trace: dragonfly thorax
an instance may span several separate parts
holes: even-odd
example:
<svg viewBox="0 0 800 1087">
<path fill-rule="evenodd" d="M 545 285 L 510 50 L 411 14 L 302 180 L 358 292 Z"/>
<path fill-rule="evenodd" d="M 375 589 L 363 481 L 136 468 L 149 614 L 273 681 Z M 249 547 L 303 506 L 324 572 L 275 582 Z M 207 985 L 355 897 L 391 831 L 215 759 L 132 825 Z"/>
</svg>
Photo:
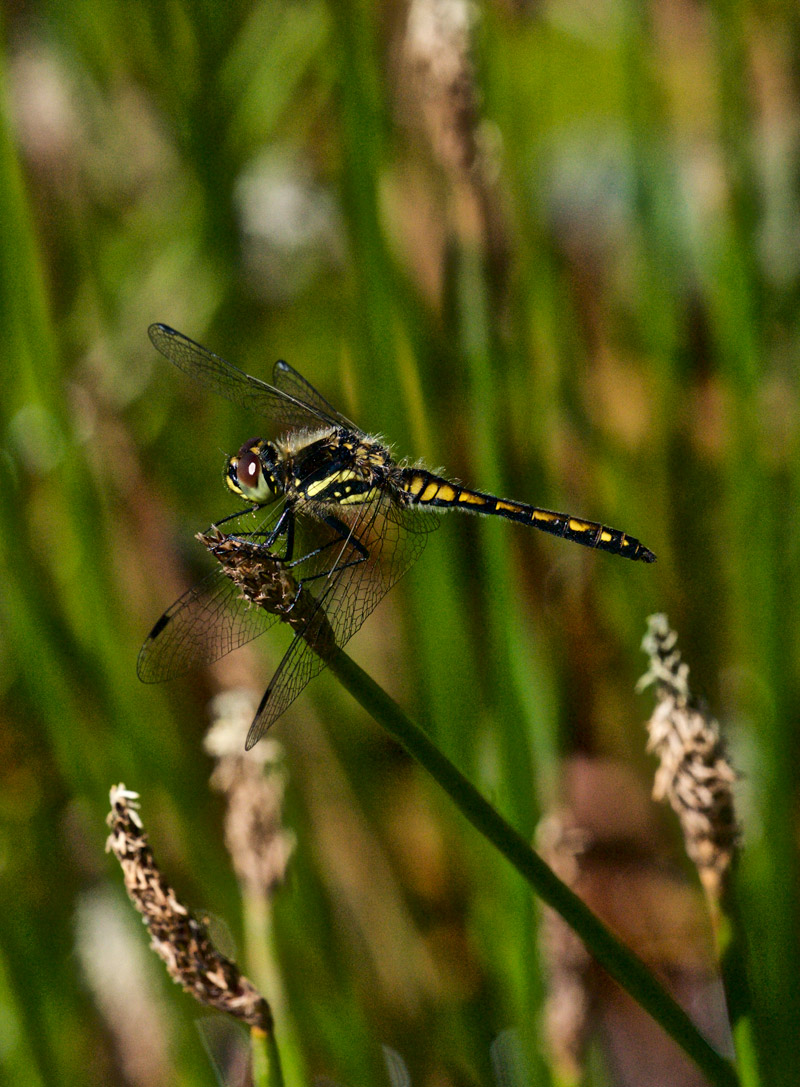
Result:
<svg viewBox="0 0 800 1087">
<path fill-rule="evenodd" d="M 230 490 L 247 501 L 262 505 L 270 504 L 285 492 L 283 459 L 277 448 L 271 441 L 255 438 L 244 443 L 236 455 L 229 457 L 225 472 L 225 481 Z"/>
</svg>

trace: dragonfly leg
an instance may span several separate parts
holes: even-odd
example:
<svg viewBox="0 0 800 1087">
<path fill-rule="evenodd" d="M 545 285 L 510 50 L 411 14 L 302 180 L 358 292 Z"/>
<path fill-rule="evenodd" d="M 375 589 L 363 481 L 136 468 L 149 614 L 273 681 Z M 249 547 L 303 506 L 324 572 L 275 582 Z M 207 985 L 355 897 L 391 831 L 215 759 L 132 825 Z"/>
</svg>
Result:
<svg viewBox="0 0 800 1087">
<path fill-rule="evenodd" d="M 225 517 L 221 520 L 214 523 L 208 531 L 212 531 L 213 529 L 217 529 L 221 526 L 232 520 L 243 516 L 247 513 L 251 513 L 251 507 L 246 508 L 248 509 L 238 511 Z M 251 535 L 250 533 L 246 533 L 243 535 Z"/>
<path fill-rule="evenodd" d="M 336 563 L 329 569 L 319 574 L 307 577 L 303 580 L 309 580 L 320 577 L 326 577 L 331 573 L 365 561 L 369 558 L 369 552 L 355 534 L 339 519 L 331 515 L 324 518 L 324 522 L 336 531 L 338 535 L 319 547 L 292 561 L 285 562 L 286 567 L 294 567 L 323 552 L 343 542 L 350 542 L 359 553 L 359 558 L 351 560 L 341 566 Z"/>
<path fill-rule="evenodd" d="M 292 507 L 287 507 L 282 512 L 273 529 L 268 534 L 260 531 L 230 534 L 227 538 L 241 543 L 245 543 L 256 549 L 265 553 L 271 561 L 291 566 L 291 562 L 294 546 L 294 534 L 295 524 L 294 511 Z M 272 550 L 276 542 L 282 536 L 286 537 L 285 555 L 277 555 Z M 254 537 L 263 537 L 255 543 Z"/>
<path fill-rule="evenodd" d="M 271 556 L 279 561 L 284 562 L 291 560 L 294 546 L 294 508 L 288 505 L 281 513 L 279 518 L 273 529 L 266 534 L 263 530 L 247 531 L 231 534 L 229 538 L 243 542 L 251 542 L 254 537 L 264 537 L 256 546 L 271 550 L 275 543 L 282 535 L 286 535 L 286 552 L 284 556 Z M 221 526 L 232 520 L 241 517 L 246 513 L 254 512 L 263 507 L 259 506 L 253 510 L 249 508 L 229 515 L 212 525 L 209 531 L 219 530 Z"/>
<path fill-rule="evenodd" d="M 265 546 L 270 549 L 281 534 L 286 533 L 286 545 L 285 554 L 279 561 L 288 564 L 291 560 L 294 552 L 295 522 L 293 506 L 287 506 L 282 512 L 274 529 L 265 542 Z"/>
<path fill-rule="evenodd" d="M 369 559 L 370 553 L 364 545 L 346 524 L 334 516 L 330 515 L 324 518 L 325 523 L 337 532 L 338 536 L 325 544 L 292 563 L 286 565 L 291 566 L 297 565 L 339 543 L 351 543 L 358 553 L 356 557 L 342 563 L 338 558 L 329 568 L 316 573 L 308 575 L 300 579 L 298 583 L 298 590 L 295 600 L 299 598 L 304 586 L 313 581 L 330 578 L 333 574 L 337 574 L 349 568 L 357 566 Z"/>
<path fill-rule="evenodd" d="M 368 556 L 359 556 L 341 564 L 336 563 L 327 570 L 301 578 L 297 585 L 299 586 L 298 595 L 300 589 L 307 584 L 316 580 L 329 578 L 333 574 L 337 574 L 349 568 L 357 566 L 364 562 Z"/>
<path fill-rule="evenodd" d="M 343 540 L 352 543 L 353 547 L 359 552 L 362 558 L 358 561 L 366 561 L 369 557 L 369 552 L 355 533 L 342 521 L 333 515 L 329 515 L 324 518 L 325 523 L 338 532 Z"/>
</svg>

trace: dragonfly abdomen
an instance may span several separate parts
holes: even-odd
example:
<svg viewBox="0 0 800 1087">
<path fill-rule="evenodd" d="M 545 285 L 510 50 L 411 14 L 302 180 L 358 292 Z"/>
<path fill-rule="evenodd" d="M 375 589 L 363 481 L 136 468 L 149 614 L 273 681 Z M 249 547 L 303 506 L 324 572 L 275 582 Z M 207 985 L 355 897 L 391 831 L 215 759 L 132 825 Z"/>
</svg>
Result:
<svg viewBox="0 0 800 1087">
<path fill-rule="evenodd" d="M 522 523 L 591 548 L 603 550 L 635 561 L 654 562 L 656 556 L 635 538 L 619 530 L 569 515 L 519 503 L 461 487 L 422 469 L 405 469 L 400 486 L 407 493 L 412 504 L 442 508 L 456 508 L 478 514 L 499 516 Z"/>
</svg>

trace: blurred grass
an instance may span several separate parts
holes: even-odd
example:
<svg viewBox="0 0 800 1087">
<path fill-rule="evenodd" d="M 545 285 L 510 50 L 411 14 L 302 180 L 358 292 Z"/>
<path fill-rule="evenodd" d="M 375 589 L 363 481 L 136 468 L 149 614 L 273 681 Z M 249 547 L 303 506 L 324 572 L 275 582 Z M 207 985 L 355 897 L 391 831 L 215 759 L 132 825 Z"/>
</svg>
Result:
<svg viewBox="0 0 800 1087">
<path fill-rule="evenodd" d="M 640 723 L 650 707 L 632 695 L 646 614 L 664 609 L 679 632 L 695 683 L 729 727 L 742 780 L 746 844 L 739 875 L 767 1082 L 794 1082 L 800 958 L 797 899 L 797 384 L 798 220 L 796 14 L 780 5 L 484 4 L 473 27 L 475 164 L 465 169 L 430 141 L 430 109 L 400 57 L 405 7 L 343 3 L 89 5 L 73 1 L 7 10 L 0 143 L 0 342 L 5 382 L 0 404 L 0 767 L 0 1066 L 4 1083 L 141 1082 L 122 1064 L 116 1026 L 74 946 L 87 891 L 122 894 L 102 851 L 107 788 L 122 779 L 146 798 L 151 833 L 189 900 L 225 918 L 242 944 L 239 903 L 199 742 L 218 672 L 156 691 L 136 683 L 135 652 L 154 619 L 202 569 L 192 534 L 228 510 L 221 463 L 253 424 L 172 374 L 145 338 L 150 320 L 168 322 L 262 378 L 284 356 L 362 427 L 388 436 L 397 451 L 486 489 L 608 522 L 642 538 L 660 559 L 644 569 L 508 525 L 448 516 L 411 575 L 387 599 L 349 648 L 527 837 L 543 808 L 568 799 L 575 756 L 621 758 L 647 780 Z M 520 880 L 461 824 L 326 675 L 274 729 L 290 764 L 288 820 L 299 838 L 291 879 L 276 899 L 276 939 L 299 1068 L 347 1084 L 376 1082 L 385 1045 L 402 1055 L 414 1082 L 492 1083 L 491 1045 L 509 1025 L 520 1030 L 532 1081 L 549 1081 L 537 1028 L 542 990 L 533 907 Z M 149 1082 L 212 1083 L 187 999 L 166 987 L 153 967 L 168 1061 Z M 264 685 L 284 646 L 278 634 L 245 667 Z"/>
</svg>

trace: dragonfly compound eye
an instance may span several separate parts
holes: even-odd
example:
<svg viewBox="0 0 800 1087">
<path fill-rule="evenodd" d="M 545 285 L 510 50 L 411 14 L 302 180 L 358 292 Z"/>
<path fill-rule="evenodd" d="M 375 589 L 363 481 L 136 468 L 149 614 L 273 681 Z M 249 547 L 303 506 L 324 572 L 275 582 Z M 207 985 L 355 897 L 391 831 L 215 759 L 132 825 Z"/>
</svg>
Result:
<svg viewBox="0 0 800 1087">
<path fill-rule="evenodd" d="M 277 498 L 279 491 L 273 467 L 276 461 L 269 456 L 270 444 L 253 438 L 241 447 L 238 453 L 228 459 L 226 466 L 224 480 L 231 491 L 250 502 L 260 505 L 269 504 Z"/>
<path fill-rule="evenodd" d="M 235 472 L 237 488 L 244 498 L 250 501 L 260 503 L 270 503 L 276 496 L 270 478 L 265 474 L 261 460 L 257 453 L 252 450 L 248 450 L 240 454 L 236 461 Z"/>
<path fill-rule="evenodd" d="M 245 492 L 258 490 L 261 477 L 261 464 L 257 455 L 251 451 L 240 457 L 238 461 L 237 470 L 237 476 L 239 484 Z"/>
</svg>

